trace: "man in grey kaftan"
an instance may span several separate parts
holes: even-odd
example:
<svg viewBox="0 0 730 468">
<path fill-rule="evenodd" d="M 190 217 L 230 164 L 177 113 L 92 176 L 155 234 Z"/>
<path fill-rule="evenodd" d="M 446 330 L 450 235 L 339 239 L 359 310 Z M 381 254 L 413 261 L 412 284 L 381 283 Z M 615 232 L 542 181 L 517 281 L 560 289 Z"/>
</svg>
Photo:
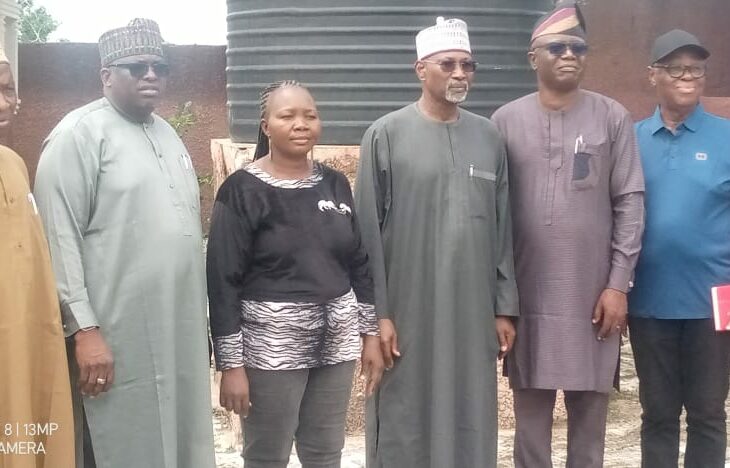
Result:
<svg viewBox="0 0 730 468">
<path fill-rule="evenodd" d="M 116 32 L 142 43 L 134 50 L 146 55 L 130 55 L 103 40 L 101 46 L 105 97 L 67 114 L 45 141 L 35 183 L 37 200 L 48 236 L 60 299 L 64 329 L 69 341 L 77 434 L 77 467 L 133 468 L 210 468 L 214 466 L 207 341 L 205 278 L 197 181 L 187 150 L 169 123 L 151 113 L 151 105 L 164 88 L 166 70 L 162 55 L 145 36 L 156 36 L 154 22 L 136 22 Z M 90 347 L 113 359 L 96 360 L 88 355 Z M 143 78 L 134 78 L 140 63 L 144 63 Z M 118 89 L 146 91 L 125 95 Z M 89 425 L 83 437 L 84 416 Z"/>
<path fill-rule="evenodd" d="M 501 346 L 494 328 L 504 321 L 511 327 L 509 317 L 517 314 L 517 300 L 513 272 L 507 166 L 503 145 L 494 125 L 487 119 L 458 108 L 448 96 L 466 90 L 462 81 L 470 81 L 473 68 L 465 48 L 451 46 L 425 60 L 420 47 L 416 70 L 423 82 L 424 92 L 420 100 L 375 122 L 363 137 L 355 202 L 375 279 L 376 307 L 380 319 L 392 320 L 397 331 L 400 355 L 391 371 L 385 373 L 379 392 L 368 402 L 368 466 L 374 468 L 487 468 L 496 466 L 497 437 L 495 364 Z M 449 119 L 434 118 L 434 109 L 451 112 Z M 461 61 L 461 66 L 448 73 L 449 61 Z"/>
<path fill-rule="evenodd" d="M 536 24 L 529 56 L 538 78 L 538 92 L 509 103 L 492 116 L 505 139 L 510 169 L 510 190 L 514 228 L 515 263 L 520 299 L 520 314 L 514 351 L 507 357 L 506 366 L 515 397 L 515 468 L 552 468 L 550 445 L 556 390 L 563 389 L 568 413 L 568 468 L 602 468 L 608 396 L 617 373 L 621 329 L 625 327 L 627 294 L 640 248 L 643 225 L 643 178 L 630 114 L 614 100 L 579 88 L 586 55 L 585 30 L 579 8 L 570 2 L 559 2 L 556 9 Z"/>
</svg>

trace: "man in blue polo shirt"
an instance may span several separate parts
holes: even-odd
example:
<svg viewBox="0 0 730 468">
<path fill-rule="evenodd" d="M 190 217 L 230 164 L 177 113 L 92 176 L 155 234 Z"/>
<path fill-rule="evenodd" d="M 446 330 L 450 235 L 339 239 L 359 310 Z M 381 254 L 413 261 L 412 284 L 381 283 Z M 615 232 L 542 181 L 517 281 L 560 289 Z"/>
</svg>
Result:
<svg viewBox="0 0 730 468">
<path fill-rule="evenodd" d="M 649 79 L 655 89 L 659 105 L 653 116 L 636 124 L 646 187 L 646 224 L 641 255 L 636 269 L 635 288 L 629 296 L 629 326 L 640 385 L 640 399 L 642 407 L 642 467 L 678 467 L 679 419 L 683 406 L 687 413 L 687 443 L 684 466 L 688 468 L 724 468 L 727 441 L 725 408 L 730 370 L 730 334 L 714 332 L 710 287 L 730 283 L 730 121 L 705 112 L 699 101 L 705 85 L 706 60 L 710 54 L 694 36 L 684 31 L 673 30 L 657 38 L 652 51 Z"/>
</svg>

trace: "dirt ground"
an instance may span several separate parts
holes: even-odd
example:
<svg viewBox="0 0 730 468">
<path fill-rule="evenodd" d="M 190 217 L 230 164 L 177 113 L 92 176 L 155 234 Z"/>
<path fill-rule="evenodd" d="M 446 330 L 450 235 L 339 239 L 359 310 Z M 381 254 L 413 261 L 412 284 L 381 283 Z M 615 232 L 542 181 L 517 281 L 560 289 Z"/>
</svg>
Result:
<svg viewBox="0 0 730 468">
<path fill-rule="evenodd" d="M 605 468 L 632 468 L 640 466 L 640 418 L 641 410 L 638 400 L 638 383 L 635 373 L 629 344 L 625 343 L 622 349 L 621 382 L 621 392 L 614 392 L 610 403 L 606 439 Z M 218 408 L 213 416 L 216 432 L 216 455 L 218 468 L 240 468 L 242 464 L 240 454 L 241 445 L 227 422 L 224 411 Z M 511 401 L 507 387 L 501 381 L 500 390 L 500 420 L 498 468 L 512 468 L 512 440 L 514 432 L 512 427 L 511 408 Z M 342 468 L 365 468 L 364 437 L 359 429 L 347 437 L 342 460 Z M 553 436 L 553 460 L 555 467 L 565 466 L 566 440 L 566 422 L 562 405 L 557 405 L 556 410 L 556 419 Z M 363 419 L 351 416 L 348 422 L 351 426 L 358 426 Z M 301 468 L 293 452 L 289 468 Z M 358 398 L 357 390 L 353 390 L 353 398 Z M 726 468 L 730 468 L 730 456 L 726 463 Z M 352 406 L 362 408 L 356 404 Z M 730 412 L 730 403 L 727 407 Z"/>
</svg>

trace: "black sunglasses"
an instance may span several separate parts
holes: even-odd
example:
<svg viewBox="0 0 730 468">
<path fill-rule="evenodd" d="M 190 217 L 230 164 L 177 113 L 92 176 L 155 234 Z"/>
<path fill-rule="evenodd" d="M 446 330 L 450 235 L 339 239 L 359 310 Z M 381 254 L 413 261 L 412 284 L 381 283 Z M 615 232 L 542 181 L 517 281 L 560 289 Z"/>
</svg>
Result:
<svg viewBox="0 0 730 468">
<path fill-rule="evenodd" d="M 161 77 L 167 77 L 170 73 L 170 67 L 168 64 L 159 62 L 153 63 L 136 62 L 134 63 L 128 63 L 112 64 L 107 67 L 122 68 L 128 70 L 131 76 L 138 79 L 145 77 L 151 68 L 156 76 Z"/>
<path fill-rule="evenodd" d="M 534 47 L 533 50 L 543 48 L 547 50 L 551 54 L 555 56 L 563 56 L 569 48 L 574 56 L 583 56 L 587 54 L 589 48 L 587 44 L 575 42 L 554 42 L 541 46 Z"/>
<path fill-rule="evenodd" d="M 451 59 L 444 60 L 436 61 L 422 60 L 422 62 L 431 63 L 439 65 L 442 71 L 447 73 L 451 73 L 455 71 L 458 63 L 464 73 L 471 73 L 475 71 L 477 67 L 478 63 L 472 60 L 466 60 L 458 61 Z"/>
</svg>

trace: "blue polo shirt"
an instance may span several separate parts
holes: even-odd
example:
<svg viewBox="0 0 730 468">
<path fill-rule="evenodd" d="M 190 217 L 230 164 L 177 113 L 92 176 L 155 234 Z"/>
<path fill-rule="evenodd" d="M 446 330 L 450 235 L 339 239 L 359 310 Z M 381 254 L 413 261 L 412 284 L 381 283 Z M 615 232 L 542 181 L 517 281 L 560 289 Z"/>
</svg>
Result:
<svg viewBox="0 0 730 468">
<path fill-rule="evenodd" d="M 730 121 L 706 112 L 700 105 L 673 133 L 665 128 L 658 108 L 653 116 L 638 123 L 636 129 L 646 187 L 645 197 L 646 223 L 641 252 L 635 274 L 634 288 L 629 296 L 629 314 L 635 317 L 666 319 L 691 319 L 710 318 L 712 314 L 710 290 L 712 286 L 730 283 Z"/>
</svg>

